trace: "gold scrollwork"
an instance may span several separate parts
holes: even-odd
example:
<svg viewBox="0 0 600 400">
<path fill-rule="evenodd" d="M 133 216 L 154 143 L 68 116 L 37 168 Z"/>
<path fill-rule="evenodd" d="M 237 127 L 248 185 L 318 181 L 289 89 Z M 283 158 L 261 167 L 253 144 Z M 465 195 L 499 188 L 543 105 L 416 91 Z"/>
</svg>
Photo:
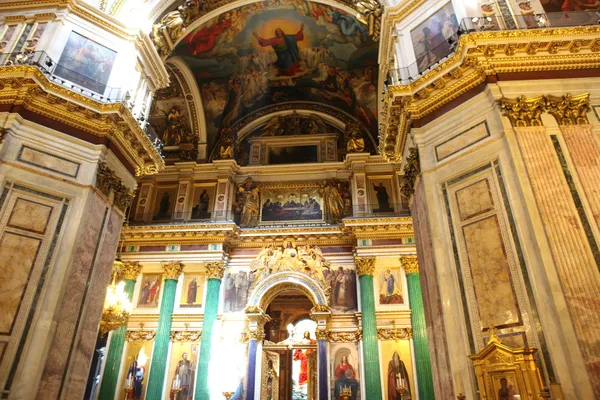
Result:
<svg viewBox="0 0 600 400">
<path fill-rule="evenodd" d="M 541 116 L 545 107 L 544 96 L 529 97 L 521 96 L 515 99 L 502 98 L 500 101 L 500 106 L 503 111 L 504 116 L 508 117 L 513 127 L 527 127 L 542 126 Z"/>
<path fill-rule="evenodd" d="M 223 278 L 224 272 L 225 270 L 223 261 L 216 261 L 212 262 L 208 262 L 204 265 L 207 271 L 207 278 L 209 279 L 213 278 L 215 279 L 219 279 L 219 280 Z"/>
<path fill-rule="evenodd" d="M 556 120 L 558 124 L 562 126 L 567 125 L 585 125 L 589 124 L 587 113 L 591 111 L 589 93 L 586 93 L 574 96 L 571 94 L 567 94 L 561 97 L 553 96 L 549 95 L 545 97 L 546 101 L 545 103 L 546 109 Z"/>
<path fill-rule="evenodd" d="M 126 333 L 126 342 L 143 342 L 154 341 L 156 336 L 156 331 L 133 330 L 127 330 Z"/>
<path fill-rule="evenodd" d="M 355 257 L 355 261 L 357 273 L 359 276 L 366 275 L 373 275 L 375 267 L 375 263 L 376 259 L 375 257 Z"/>
<path fill-rule="evenodd" d="M 379 328 L 378 327 L 377 332 L 378 339 L 383 340 L 392 340 L 409 339 L 413 337 L 413 333 L 412 328 L 395 328 L 391 329 Z"/>
<path fill-rule="evenodd" d="M 255 330 L 252 330 L 247 332 L 247 336 L 248 340 L 252 340 L 261 341 L 265 338 L 265 332 L 263 327 L 262 326 L 258 326 Z"/>
<path fill-rule="evenodd" d="M 409 154 L 406 160 L 406 163 L 404 169 L 404 173 L 401 177 L 401 185 L 400 190 L 405 196 L 409 198 L 413 195 L 414 191 L 414 186 L 417 178 L 420 173 L 420 169 L 419 156 L 418 148 L 413 147 L 409 149 Z"/>
<path fill-rule="evenodd" d="M 311 313 L 314 313 L 319 312 L 317 313 L 331 312 L 331 309 L 328 305 L 324 304 L 317 304 L 311 309 Z"/>
<path fill-rule="evenodd" d="M 362 332 L 359 328 L 359 330 L 342 332 L 329 331 L 328 338 L 329 342 L 354 342 L 362 340 Z"/>
<path fill-rule="evenodd" d="M 402 256 L 401 258 L 401 262 L 402 266 L 405 271 L 406 274 L 410 274 L 413 273 L 418 274 L 419 272 L 419 268 L 417 256 L 413 255 L 411 256 Z"/>
<path fill-rule="evenodd" d="M 171 331 L 170 338 L 171 342 L 196 342 L 200 341 L 202 333 L 201 331 L 189 331 L 185 330 L 183 331 Z"/>
<path fill-rule="evenodd" d="M 173 279 L 177 280 L 182 272 L 184 267 L 184 264 L 179 261 L 173 261 L 169 262 L 166 262 L 162 263 L 162 265 L 164 272 L 164 279 Z"/>
<path fill-rule="evenodd" d="M 138 262 L 132 262 L 124 261 L 120 269 L 120 273 L 123 279 L 128 280 L 136 280 L 138 276 L 141 271 L 142 267 Z"/>
<path fill-rule="evenodd" d="M 135 192 L 130 190 L 125 186 L 120 178 L 108 167 L 106 163 L 102 162 L 98 165 L 96 184 L 96 186 L 105 196 L 109 197 L 112 192 L 114 195 L 113 203 L 125 213 L 132 203 L 135 196 Z"/>
<path fill-rule="evenodd" d="M 317 329 L 315 333 L 316 339 L 319 340 L 329 340 L 330 331 Z"/>
<path fill-rule="evenodd" d="M 244 310 L 246 314 L 263 314 L 263 310 L 258 306 L 254 305 L 249 305 Z"/>
</svg>

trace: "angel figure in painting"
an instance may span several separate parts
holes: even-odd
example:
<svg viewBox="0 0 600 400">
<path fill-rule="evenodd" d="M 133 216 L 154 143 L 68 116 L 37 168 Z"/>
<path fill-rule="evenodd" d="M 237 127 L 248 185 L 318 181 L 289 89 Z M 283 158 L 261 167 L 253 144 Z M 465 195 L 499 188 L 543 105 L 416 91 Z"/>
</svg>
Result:
<svg viewBox="0 0 600 400">
<path fill-rule="evenodd" d="M 300 385 L 304 385 L 308 383 L 308 378 L 309 374 L 308 367 L 308 363 L 309 355 L 315 352 L 315 350 L 311 349 L 304 350 L 298 349 L 293 353 L 294 360 L 301 362 L 300 372 L 298 384 Z M 297 344 L 315 344 L 314 340 L 310 338 L 310 332 L 305 330 L 303 338 Z"/>
<path fill-rule="evenodd" d="M 255 31 L 253 34 L 261 47 L 272 46 L 277 56 L 277 60 L 274 64 L 278 69 L 278 76 L 293 76 L 304 71 L 299 67 L 300 59 L 300 54 L 297 42 L 304 40 L 304 24 L 301 24 L 300 30 L 295 34 L 285 34 L 281 28 L 275 29 L 275 37 L 269 39 L 261 38 Z"/>
</svg>

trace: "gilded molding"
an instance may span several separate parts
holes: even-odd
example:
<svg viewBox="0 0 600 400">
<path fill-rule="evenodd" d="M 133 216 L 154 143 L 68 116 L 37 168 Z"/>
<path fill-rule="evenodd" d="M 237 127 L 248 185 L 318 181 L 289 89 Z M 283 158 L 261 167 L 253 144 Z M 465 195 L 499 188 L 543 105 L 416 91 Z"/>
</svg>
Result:
<svg viewBox="0 0 600 400">
<path fill-rule="evenodd" d="M 411 255 L 413 256 L 403 256 L 400 258 L 402 267 L 404 270 L 406 274 L 418 274 L 419 272 L 418 260 L 416 255 Z"/>
<path fill-rule="evenodd" d="M 379 340 L 394 340 L 409 339 L 413 337 L 413 332 L 412 328 L 394 328 L 390 329 L 382 328 L 377 328 L 377 336 Z"/>
<path fill-rule="evenodd" d="M 341 342 L 339 343 L 356 342 L 362 339 L 362 331 L 359 329 L 355 331 L 335 332 L 337 331 L 327 331 L 328 335 L 327 336 L 327 340 L 331 342 Z"/>
<path fill-rule="evenodd" d="M 138 330 L 126 330 L 126 342 L 143 342 L 154 341 L 156 336 L 156 331 Z"/>
<path fill-rule="evenodd" d="M 183 331 L 171 331 L 170 336 L 170 341 L 175 342 L 199 342 L 202 335 L 202 331 L 191 331 L 185 330 Z"/>
<path fill-rule="evenodd" d="M 163 278 L 166 279 L 172 279 L 177 280 L 182 272 L 184 267 L 184 264 L 179 261 L 173 261 L 171 262 L 166 262 L 162 263 L 162 266 L 164 271 Z"/>
<path fill-rule="evenodd" d="M 358 276 L 367 275 L 373 275 L 374 273 L 376 257 L 355 257 L 355 263 Z"/>
<path fill-rule="evenodd" d="M 574 96 L 571 94 L 567 94 L 561 97 L 553 96 L 545 96 L 546 102 L 545 104 L 547 112 L 552 115 L 560 126 L 571 125 L 585 125 L 589 124 L 587 113 L 591 111 L 589 92 L 578 95 Z"/>
<path fill-rule="evenodd" d="M 123 261 L 120 270 L 120 274 L 124 280 L 136 280 L 142 269 L 142 265 L 139 264 L 139 262 L 133 262 Z"/>
<path fill-rule="evenodd" d="M 135 168 L 137 176 L 154 174 L 164 167 L 164 161 L 149 139 L 143 131 L 129 109 L 122 103 L 102 103 L 50 82 L 38 67 L 26 65 L 15 65 L 0 67 L 0 104 L 9 105 L 17 104 L 32 112 L 81 130 L 98 137 L 104 137 L 110 139 L 121 152 L 127 162 Z"/>
<path fill-rule="evenodd" d="M 263 327 L 262 326 L 258 326 L 255 330 L 247 331 L 246 338 L 247 336 L 247 340 L 253 340 L 260 341 L 264 340 L 265 336 L 265 332 Z"/>
<path fill-rule="evenodd" d="M 314 313 L 331 313 L 331 309 L 328 305 L 324 304 L 316 304 L 311 310 L 311 314 Z"/>
<path fill-rule="evenodd" d="M 244 311 L 247 314 L 259 314 L 263 315 L 264 313 L 264 311 L 258 306 L 254 305 L 250 305 L 245 308 Z"/>
<path fill-rule="evenodd" d="M 329 332 L 330 331 L 317 329 L 315 332 L 316 339 L 319 340 L 329 340 Z"/>
<path fill-rule="evenodd" d="M 121 179 L 110 169 L 108 167 L 106 163 L 102 162 L 98 164 L 98 169 L 96 175 L 96 187 L 108 198 L 110 198 L 111 193 L 114 194 L 113 201 L 114 204 L 125 213 L 126 211 L 131 205 L 135 196 L 135 191 L 131 191 L 123 184 Z"/>
<path fill-rule="evenodd" d="M 513 99 L 504 98 L 500 99 L 500 106 L 503 111 L 503 115 L 509 119 L 513 127 L 527 127 L 542 126 L 541 115 L 544 111 L 545 107 L 545 100 L 543 96 L 530 97 L 520 96 L 519 98 Z"/>
<path fill-rule="evenodd" d="M 416 180 L 419 175 L 421 171 L 420 167 L 419 152 L 417 147 L 413 147 L 409 149 L 409 154 L 406 160 L 406 162 L 403 175 L 400 178 L 400 190 L 403 195 L 410 199 L 414 192 L 414 188 Z"/>
<path fill-rule="evenodd" d="M 210 279 L 222 279 L 224 274 L 225 269 L 223 261 L 216 261 L 212 262 L 206 262 L 205 267 L 207 271 L 207 278 Z"/>
</svg>

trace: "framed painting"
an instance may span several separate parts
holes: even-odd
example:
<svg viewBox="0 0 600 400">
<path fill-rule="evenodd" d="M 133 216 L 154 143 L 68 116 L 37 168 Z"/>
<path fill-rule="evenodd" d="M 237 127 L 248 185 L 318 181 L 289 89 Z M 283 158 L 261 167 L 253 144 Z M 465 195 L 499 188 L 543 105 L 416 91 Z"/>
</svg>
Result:
<svg viewBox="0 0 600 400">
<path fill-rule="evenodd" d="M 331 381 L 332 399 L 340 399 L 340 395 L 349 394 L 351 399 L 360 399 L 360 371 L 358 345 L 355 341 L 348 343 L 330 343 L 330 363 L 331 374 L 330 372 Z"/>
<path fill-rule="evenodd" d="M 116 57 L 117 53 L 110 49 L 75 32 L 71 32 L 54 72 L 57 75 L 78 85 L 100 94 L 104 94 Z"/>
<path fill-rule="evenodd" d="M 304 187 L 266 187 L 261 190 L 261 213 L 260 218 L 261 222 L 323 222 L 324 218 L 323 207 L 324 209 L 324 203 L 318 187 Z"/>
<path fill-rule="evenodd" d="M 302 146 L 268 146 L 268 164 L 284 164 L 307 163 L 314 163 L 319 161 L 317 145 L 306 145 Z"/>
<path fill-rule="evenodd" d="M 150 273 L 148 274 L 143 274 L 142 276 L 141 287 L 139 292 L 138 303 L 138 307 L 157 307 L 158 305 L 161 290 L 162 282 L 162 274 L 158 273 Z"/>
<path fill-rule="evenodd" d="M 502 374 L 491 374 L 490 379 L 491 377 L 494 393 L 495 395 L 494 400 L 513 400 L 515 395 L 520 395 L 519 387 L 517 377 L 514 372 L 506 372 Z"/>
<path fill-rule="evenodd" d="M 177 194 L 177 185 L 160 187 L 156 191 L 154 206 L 152 216 L 152 220 L 170 220 L 172 216 L 175 205 Z"/>
<path fill-rule="evenodd" d="M 238 312 L 243 310 L 246 306 L 249 288 L 251 286 L 254 275 L 247 271 L 237 271 L 230 269 L 226 271 L 223 282 L 224 282 L 224 295 L 223 312 Z"/>
<path fill-rule="evenodd" d="M 379 299 L 379 305 L 393 305 L 404 304 L 404 298 L 401 272 L 399 267 L 392 267 L 386 268 L 377 269 L 377 276 Z"/>
<path fill-rule="evenodd" d="M 369 203 L 371 204 L 371 212 L 378 214 L 392 213 L 395 211 L 394 207 L 395 203 L 394 190 L 393 192 L 391 176 L 372 176 L 368 178 L 369 185 L 368 186 Z"/>
<path fill-rule="evenodd" d="M 125 398 L 125 394 L 124 387 L 126 386 L 132 390 L 129 393 L 130 398 L 144 400 L 145 398 L 146 388 L 154 342 L 148 341 L 137 341 L 133 342 L 127 342 L 126 346 L 125 357 L 121 366 L 121 384 L 119 384 L 117 389 L 120 393 L 117 398 Z"/>
<path fill-rule="evenodd" d="M 199 343 L 189 342 L 178 342 L 172 344 L 171 350 L 171 354 L 167 372 L 168 376 L 165 386 L 165 399 L 184 400 L 192 400 L 195 388 L 195 381 L 199 348 Z"/>
<path fill-rule="evenodd" d="M 381 368 L 381 372 L 384 376 L 384 381 L 383 400 L 401 400 L 407 398 L 415 398 L 417 389 L 415 384 L 412 360 L 412 352 L 410 342 L 407 338 L 403 340 L 391 341 L 392 340 L 381 341 Z"/>
<path fill-rule="evenodd" d="M 450 39 L 455 37 L 459 27 L 457 19 L 451 2 L 448 3 L 435 13 L 411 31 L 411 37 L 415 54 L 417 65 L 420 72 L 426 69 L 439 61 L 450 53 L 451 49 Z"/>
<path fill-rule="evenodd" d="M 190 218 L 193 220 L 206 220 L 211 218 L 214 205 L 216 185 L 212 184 L 200 184 L 198 185 L 194 185 L 194 190 L 191 215 Z"/>
<path fill-rule="evenodd" d="M 341 267 L 324 270 L 325 280 L 329 283 L 331 290 L 330 306 L 333 312 L 353 312 L 357 310 L 357 277 L 355 269 L 350 267 Z"/>
<path fill-rule="evenodd" d="M 203 303 L 204 274 L 184 274 L 180 302 L 180 307 L 202 307 Z"/>
</svg>

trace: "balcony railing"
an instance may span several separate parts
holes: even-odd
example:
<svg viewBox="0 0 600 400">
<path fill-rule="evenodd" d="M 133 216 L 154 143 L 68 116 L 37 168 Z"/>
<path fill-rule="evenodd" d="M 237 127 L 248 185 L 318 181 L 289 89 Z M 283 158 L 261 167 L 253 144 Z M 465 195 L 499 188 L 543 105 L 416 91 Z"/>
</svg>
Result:
<svg viewBox="0 0 600 400">
<path fill-rule="evenodd" d="M 409 84 L 447 59 L 455 53 L 460 36 L 473 32 L 490 31 L 498 31 L 506 29 L 502 18 L 497 16 L 465 18 L 461 21 L 458 30 L 443 42 L 430 49 L 413 63 L 405 67 L 390 70 L 388 82 L 394 85 L 404 85 Z M 585 26 L 596 25 L 600 24 L 600 11 L 592 10 L 588 11 L 573 11 L 538 14 L 515 15 L 516 22 L 519 30 L 536 29 L 540 28 Z"/>
<path fill-rule="evenodd" d="M 34 51 L 32 52 L 10 53 L 0 54 L 0 65 L 4 66 L 13 65 L 30 65 L 37 66 L 44 75 L 52 82 L 65 87 L 75 92 L 103 103 L 118 103 L 127 99 L 127 92 L 121 88 L 113 88 L 70 69 L 67 66 L 56 63 L 45 51 Z"/>
</svg>

